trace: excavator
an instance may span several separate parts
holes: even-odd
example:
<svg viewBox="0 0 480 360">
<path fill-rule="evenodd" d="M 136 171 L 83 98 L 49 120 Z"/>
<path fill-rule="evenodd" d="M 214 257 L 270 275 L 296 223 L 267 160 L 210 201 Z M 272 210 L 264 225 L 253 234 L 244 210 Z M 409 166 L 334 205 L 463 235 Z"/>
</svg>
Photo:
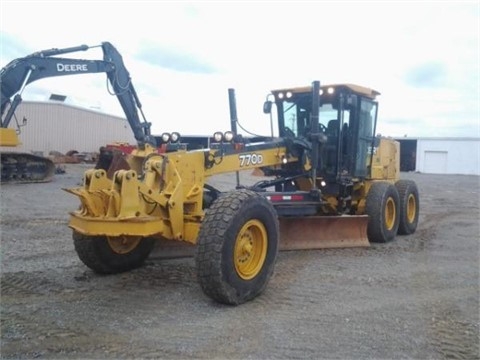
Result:
<svg viewBox="0 0 480 360">
<path fill-rule="evenodd" d="M 238 120 L 234 89 L 228 89 L 231 130 L 215 132 L 209 147 L 191 150 L 183 143 L 178 132 L 162 134 L 162 152 L 153 140 L 148 121 L 140 122 L 137 112 L 140 104 L 120 56 L 109 43 L 103 43 L 102 47 L 107 55 L 101 65 L 120 100 L 138 143 L 134 150 L 120 159 L 108 158 L 101 165 L 86 171 L 81 186 L 64 190 L 79 198 L 80 208 L 70 212 L 68 225 L 72 230 L 73 243 L 79 259 L 89 268 L 98 274 L 115 274 L 141 267 L 154 249 L 162 251 L 172 244 L 193 255 L 199 283 L 205 295 L 217 302 L 232 305 L 242 304 L 261 295 L 273 275 L 279 250 L 302 250 L 369 246 L 374 242 L 386 243 L 393 240 L 397 234 L 406 235 L 416 232 L 419 216 L 419 191 L 414 181 L 400 179 L 399 162 L 399 143 L 390 138 L 375 135 L 376 129 L 379 91 L 353 84 L 320 85 L 320 81 L 313 81 L 312 85 L 272 90 L 264 104 L 263 112 L 269 115 L 272 129 L 276 125 L 278 135 L 245 137 L 237 131 Z M 256 171 L 264 175 L 253 185 L 243 185 L 239 182 L 228 191 L 220 191 L 209 181 L 217 175 L 239 173 Z M 87 64 L 72 59 L 72 70 Z"/>
<path fill-rule="evenodd" d="M 1 183 L 22 183 L 47 182 L 51 180 L 55 173 L 55 166 L 52 160 L 41 156 L 29 153 L 0 151 L 1 169 L 0 168 L 1 179 Z M 0 147 L 17 147 L 21 145 L 18 137 L 19 131 L 13 128 L 8 128 L 0 127 Z"/>
<path fill-rule="evenodd" d="M 0 106 L 0 146 L 7 147 L 16 147 L 20 145 L 18 134 L 25 120 L 16 119 L 15 112 L 22 101 L 22 94 L 26 86 L 33 82 L 44 78 L 87 74 L 92 73 L 106 73 L 111 88 L 110 92 L 117 96 L 140 148 L 146 143 L 156 146 L 156 139 L 151 135 L 150 128 L 151 124 L 146 121 L 137 95 L 132 85 L 129 73 L 125 66 L 121 55 L 112 44 L 105 42 L 100 45 L 103 52 L 103 60 L 88 60 L 57 57 L 59 55 L 88 50 L 97 47 L 84 45 L 61 49 L 56 48 L 39 51 L 25 57 L 16 59 L 7 64 L 0 72 L 1 101 Z M 51 159 L 28 153 L 9 151 L 1 151 L 0 155 L 1 159 L 1 183 L 14 183 L 44 182 L 51 180 L 55 171 L 55 167 Z M 139 111 L 143 117 L 143 121 L 140 120 Z"/>
</svg>

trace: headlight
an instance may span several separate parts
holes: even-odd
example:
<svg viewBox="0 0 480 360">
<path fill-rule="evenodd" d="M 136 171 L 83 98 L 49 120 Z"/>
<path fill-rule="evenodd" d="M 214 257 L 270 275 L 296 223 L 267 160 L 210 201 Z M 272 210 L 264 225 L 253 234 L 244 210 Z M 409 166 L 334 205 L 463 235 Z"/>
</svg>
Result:
<svg viewBox="0 0 480 360">
<path fill-rule="evenodd" d="M 283 99 L 284 98 L 284 94 L 283 93 L 279 93 L 278 96 L 279 99 Z"/>
<path fill-rule="evenodd" d="M 231 142 L 233 140 L 234 136 L 233 132 L 229 131 L 228 131 L 224 133 L 224 141 L 229 142 Z"/>
<path fill-rule="evenodd" d="M 291 98 L 293 94 L 291 94 L 293 93 L 289 91 L 286 93 L 286 97 L 289 98 Z"/>
<path fill-rule="evenodd" d="M 334 92 L 334 88 L 333 87 L 329 87 L 327 90 L 328 95 L 329 94 L 333 94 Z"/>
<path fill-rule="evenodd" d="M 222 132 L 215 132 L 213 136 L 215 142 L 221 142 L 223 138 L 223 136 Z"/>
<path fill-rule="evenodd" d="M 163 133 L 161 137 L 162 141 L 162 142 L 167 143 L 170 139 L 170 134 L 168 133 Z"/>
<path fill-rule="evenodd" d="M 180 140 L 180 134 L 177 132 L 172 132 L 171 137 L 171 142 L 176 142 Z"/>
</svg>

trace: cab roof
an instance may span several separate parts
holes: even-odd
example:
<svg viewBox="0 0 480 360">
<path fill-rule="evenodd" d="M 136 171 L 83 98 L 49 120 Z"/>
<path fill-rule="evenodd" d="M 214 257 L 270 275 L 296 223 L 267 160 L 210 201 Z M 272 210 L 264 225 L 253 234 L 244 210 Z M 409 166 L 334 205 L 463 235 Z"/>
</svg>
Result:
<svg viewBox="0 0 480 360">
<path fill-rule="evenodd" d="M 342 84 L 337 84 L 323 85 L 320 87 L 323 91 L 327 91 L 328 88 L 341 89 L 347 89 L 351 92 L 360 95 L 373 99 L 381 93 L 376 90 L 355 84 L 344 83 Z M 293 93 L 308 93 L 312 91 L 312 86 L 297 87 L 287 88 L 272 90 L 272 93 L 286 92 L 289 91 Z"/>
</svg>

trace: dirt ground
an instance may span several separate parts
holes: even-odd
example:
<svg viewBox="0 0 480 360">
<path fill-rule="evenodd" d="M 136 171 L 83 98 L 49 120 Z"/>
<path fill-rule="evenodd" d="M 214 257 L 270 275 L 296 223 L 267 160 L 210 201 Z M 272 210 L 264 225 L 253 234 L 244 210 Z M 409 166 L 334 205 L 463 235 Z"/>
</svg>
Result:
<svg viewBox="0 0 480 360">
<path fill-rule="evenodd" d="M 420 190 L 421 212 L 419 227 L 415 235 L 398 237 L 393 243 L 372 245 L 368 248 L 283 252 L 279 255 L 275 273 L 264 294 L 253 301 L 237 307 L 218 305 L 205 296 L 197 283 L 193 258 L 163 260 L 151 257 L 143 268 L 127 273 L 107 276 L 96 275 L 82 264 L 75 253 L 68 223 L 68 212 L 78 207 L 76 198 L 60 189 L 77 186 L 87 165 L 68 165 L 66 174 L 56 176 L 52 183 L 24 185 L 3 185 L 1 192 L 1 358 L 6 359 L 137 359 L 144 358 L 167 359 L 439 359 L 479 359 L 479 292 L 480 178 L 476 176 L 405 174 L 401 177 L 415 180 Z M 221 178 L 218 183 L 225 186 L 231 179 Z"/>
</svg>

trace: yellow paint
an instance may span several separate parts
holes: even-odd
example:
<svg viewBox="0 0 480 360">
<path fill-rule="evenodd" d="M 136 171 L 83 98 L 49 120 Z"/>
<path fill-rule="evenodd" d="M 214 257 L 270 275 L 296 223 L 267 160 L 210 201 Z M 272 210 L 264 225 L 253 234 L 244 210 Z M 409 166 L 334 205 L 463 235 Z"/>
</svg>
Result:
<svg viewBox="0 0 480 360">
<path fill-rule="evenodd" d="M 137 149 L 126 159 L 132 170 L 120 170 L 115 173 L 112 180 L 108 179 L 104 170 L 90 170 L 85 173 L 83 187 L 65 190 L 79 197 L 81 204 L 80 208 L 71 214 L 69 226 L 79 233 L 96 236 L 119 237 L 130 241 L 139 237 L 154 237 L 196 243 L 201 224 L 205 214 L 202 207 L 204 186 L 209 177 L 217 174 L 256 169 L 263 167 L 278 168 L 287 163 L 300 163 L 298 159 L 287 154 L 287 150 L 283 145 L 261 150 L 249 150 L 248 145 L 239 145 L 236 153 L 227 155 L 220 149 L 189 151 L 182 150 L 159 154 L 156 150 L 147 144 L 144 149 Z M 382 139 L 374 154 L 365 160 L 370 167 L 370 177 L 363 181 L 354 178 L 354 187 L 351 203 L 357 215 L 365 214 L 365 201 L 372 182 L 380 180 L 394 182 L 399 179 L 400 160 L 399 143 L 390 139 Z M 246 280 L 255 277 L 263 263 L 266 252 L 266 233 L 261 222 L 246 222 L 240 232 L 235 251 L 235 266 L 240 277 Z M 340 201 L 334 196 L 324 195 L 325 204 L 319 212 L 335 215 Z M 373 99 L 379 94 L 375 90 L 348 84 L 342 84 L 351 90 Z M 296 184 L 300 190 L 307 191 L 312 189 L 314 181 L 307 178 L 297 178 Z M 298 166 L 306 171 L 312 169 L 311 159 L 306 158 Z M 304 92 L 311 91 L 311 87 L 288 89 L 294 92 Z M 319 188 L 322 179 L 320 177 L 314 180 Z"/>
<path fill-rule="evenodd" d="M 257 276 L 262 269 L 266 259 L 268 243 L 268 237 L 267 232 L 262 222 L 255 219 L 253 219 L 248 221 L 243 225 L 238 234 L 235 241 L 234 252 L 234 265 L 238 276 L 244 280 L 250 280 Z"/>
<path fill-rule="evenodd" d="M 18 137 L 16 132 L 15 129 L 9 128 L 0 128 L 0 146 L 13 147 L 15 147 L 21 144 Z"/>
</svg>

